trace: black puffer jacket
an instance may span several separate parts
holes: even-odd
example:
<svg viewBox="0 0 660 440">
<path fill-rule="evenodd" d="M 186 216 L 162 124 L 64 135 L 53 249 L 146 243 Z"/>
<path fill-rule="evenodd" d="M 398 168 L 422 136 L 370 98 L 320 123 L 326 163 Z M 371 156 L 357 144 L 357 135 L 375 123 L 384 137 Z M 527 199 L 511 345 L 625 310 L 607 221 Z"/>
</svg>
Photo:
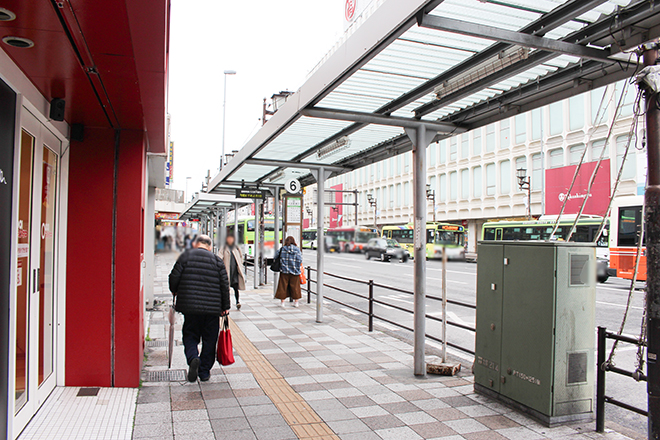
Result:
<svg viewBox="0 0 660 440">
<path fill-rule="evenodd" d="M 195 314 L 220 316 L 222 312 L 231 308 L 230 303 L 229 288 L 227 272 L 223 261 L 213 253 L 205 249 L 199 248 L 185 251 L 178 259 L 169 276 L 169 288 L 176 296 L 176 310 L 185 314 Z"/>
</svg>

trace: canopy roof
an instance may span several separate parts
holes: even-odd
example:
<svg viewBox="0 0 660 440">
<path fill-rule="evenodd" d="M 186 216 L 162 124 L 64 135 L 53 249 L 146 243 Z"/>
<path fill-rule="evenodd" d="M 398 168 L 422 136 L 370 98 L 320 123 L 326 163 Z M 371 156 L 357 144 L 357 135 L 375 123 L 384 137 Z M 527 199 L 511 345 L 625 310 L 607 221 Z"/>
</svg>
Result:
<svg viewBox="0 0 660 440">
<path fill-rule="evenodd" d="M 183 220 L 199 219 L 203 216 L 213 216 L 218 209 L 227 208 L 233 209 L 237 205 L 242 205 L 251 204 L 252 201 L 244 199 L 239 199 L 232 196 L 221 194 L 196 193 L 191 202 L 186 205 L 186 207 L 179 217 Z"/>
<path fill-rule="evenodd" d="M 660 1 L 631 0 L 387 0 L 365 13 L 359 26 L 355 25 L 315 69 L 304 84 L 219 173 L 209 185 L 211 192 L 221 192 L 239 183 L 283 183 L 287 178 L 298 177 L 305 186 L 315 181 L 303 164 L 335 166 L 331 170 L 335 175 L 411 150 L 411 143 L 403 128 L 424 122 L 429 124 L 426 129 L 437 133 L 435 141 L 509 117 L 632 76 L 638 67 L 636 54 L 625 52 L 660 35 Z"/>
</svg>

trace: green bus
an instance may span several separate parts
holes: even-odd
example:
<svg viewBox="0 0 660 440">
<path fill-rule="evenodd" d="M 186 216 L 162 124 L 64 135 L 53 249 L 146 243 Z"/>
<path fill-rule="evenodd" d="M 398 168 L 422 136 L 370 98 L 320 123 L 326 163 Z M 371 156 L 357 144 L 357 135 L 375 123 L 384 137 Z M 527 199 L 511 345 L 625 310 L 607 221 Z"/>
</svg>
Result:
<svg viewBox="0 0 660 440">
<path fill-rule="evenodd" d="M 443 249 L 446 249 L 448 259 L 453 259 L 457 260 L 465 258 L 465 232 L 463 226 L 449 223 L 437 222 L 428 222 L 426 227 L 427 231 L 426 244 L 426 253 L 427 259 L 433 259 L 442 258 Z M 382 236 L 386 238 L 394 239 L 410 252 L 414 256 L 414 225 L 410 223 L 405 225 L 392 225 L 383 227 Z"/>
<path fill-rule="evenodd" d="M 523 221 L 495 221 L 484 223 L 482 230 L 482 240 L 502 240 L 506 241 L 521 240 L 550 240 L 550 236 L 557 220 L 557 216 L 542 216 L 539 220 Z M 594 240 L 604 217 L 594 216 L 585 216 L 579 220 L 570 241 L 577 242 L 595 242 L 597 253 L 597 275 L 599 283 L 608 280 L 609 260 L 608 238 L 609 232 L 609 220 L 606 221 L 606 225 L 598 240 Z M 568 215 L 561 218 L 554 236 L 554 240 L 565 241 L 575 220 L 575 216 Z"/>
<path fill-rule="evenodd" d="M 238 218 L 238 235 L 237 244 L 241 249 L 244 255 L 248 258 L 254 258 L 255 230 L 255 217 Z M 264 221 L 265 225 L 264 257 L 268 259 L 274 258 L 274 250 L 275 238 L 274 233 L 275 225 L 273 216 L 266 216 Z M 234 222 L 229 222 L 227 226 L 227 235 L 233 235 L 235 226 Z M 281 243 L 283 234 L 282 229 L 283 223 L 280 218 L 280 226 L 279 234 Z"/>
<path fill-rule="evenodd" d="M 311 249 L 313 250 L 317 248 L 317 228 L 310 228 L 302 230 L 302 249 Z"/>
</svg>

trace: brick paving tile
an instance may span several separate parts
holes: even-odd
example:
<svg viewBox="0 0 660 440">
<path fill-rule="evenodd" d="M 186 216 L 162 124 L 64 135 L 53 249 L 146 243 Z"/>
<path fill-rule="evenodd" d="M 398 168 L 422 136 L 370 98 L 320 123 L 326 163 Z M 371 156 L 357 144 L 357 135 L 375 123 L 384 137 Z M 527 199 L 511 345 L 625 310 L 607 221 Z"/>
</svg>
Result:
<svg viewBox="0 0 660 440">
<path fill-rule="evenodd" d="M 205 404 L 203 400 L 196 400 L 194 401 L 180 401 L 172 402 L 171 407 L 173 411 L 182 411 L 200 409 L 205 409 Z"/>
<path fill-rule="evenodd" d="M 383 415 L 379 416 L 364 417 L 360 419 L 373 431 L 377 430 L 405 426 L 405 424 L 398 418 L 393 415 Z"/>
<path fill-rule="evenodd" d="M 468 418 L 465 414 L 458 410 L 453 408 L 439 408 L 441 409 L 428 410 L 427 412 L 435 418 L 440 421 L 454 420 Z"/>
<path fill-rule="evenodd" d="M 507 438 L 498 433 L 494 431 L 481 431 L 483 432 L 469 433 L 462 436 L 467 440 L 507 440 Z"/>
<path fill-rule="evenodd" d="M 510 419 L 503 416 L 492 416 L 478 417 L 474 419 L 478 421 L 489 428 L 493 430 L 508 428 L 512 428 L 520 426 L 519 424 Z"/>
</svg>

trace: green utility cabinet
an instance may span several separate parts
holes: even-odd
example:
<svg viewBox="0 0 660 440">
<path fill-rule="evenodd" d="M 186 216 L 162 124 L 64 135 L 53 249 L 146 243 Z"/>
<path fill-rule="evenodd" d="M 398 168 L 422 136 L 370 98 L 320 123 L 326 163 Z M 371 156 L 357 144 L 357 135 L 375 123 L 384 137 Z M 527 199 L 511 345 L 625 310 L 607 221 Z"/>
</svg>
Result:
<svg viewBox="0 0 660 440">
<path fill-rule="evenodd" d="M 501 400 L 533 416 L 548 425 L 592 418 L 594 385 L 596 250 L 592 243 L 581 243 L 525 241 L 489 241 L 478 243 L 476 350 L 474 367 L 476 391 Z"/>
</svg>

